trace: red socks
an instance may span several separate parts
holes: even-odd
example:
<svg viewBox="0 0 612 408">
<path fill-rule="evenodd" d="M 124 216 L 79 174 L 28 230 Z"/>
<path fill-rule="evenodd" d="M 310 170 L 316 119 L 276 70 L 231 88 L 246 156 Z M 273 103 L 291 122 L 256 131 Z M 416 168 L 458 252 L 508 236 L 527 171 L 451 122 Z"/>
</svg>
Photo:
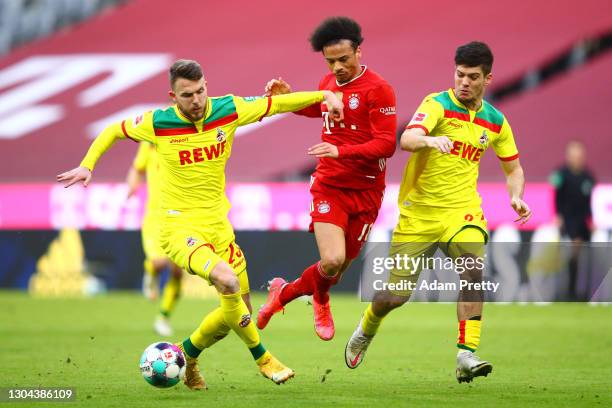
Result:
<svg viewBox="0 0 612 408">
<path fill-rule="evenodd" d="M 313 296 L 318 303 L 323 304 L 329 302 L 329 292 L 330 288 L 338 282 L 339 278 L 339 273 L 334 276 L 327 276 L 318 262 L 317 267 L 318 265 L 317 271 L 314 278 L 315 280 L 315 288 Z"/>
<path fill-rule="evenodd" d="M 339 276 L 329 277 L 325 275 L 320 266 L 320 261 L 305 269 L 301 276 L 294 281 L 285 285 L 279 294 L 280 304 L 285 305 L 298 297 L 305 295 L 311 295 L 316 296 L 319 303 L 323 303 L 327 302 L 329 298 L 328 294 L 330 287 L 336 284 L 339 280 Z"/>
<path fill-rule="evenodd" d="M 317 269 L 318 263 L 310 266 L 304 270 L 301 276 L 292 282 L 285 285 L 279 294 L 279 299 L 281 304 L 284 305 L 301 296 L 306 295 L 312 295 L 314 291 L 314 281 L 313 276 L 318 273 Z"/>
</svg>

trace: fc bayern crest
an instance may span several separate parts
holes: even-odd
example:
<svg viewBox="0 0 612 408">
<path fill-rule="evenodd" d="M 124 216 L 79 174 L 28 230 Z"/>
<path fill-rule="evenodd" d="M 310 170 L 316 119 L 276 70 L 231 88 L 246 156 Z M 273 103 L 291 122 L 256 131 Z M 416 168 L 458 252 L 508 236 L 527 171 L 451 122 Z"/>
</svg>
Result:
<svg viewBox="0 0 612 408">
<path fill-rule="evenodd" d="M 359 96 L 356 94 L 351 94 L 348 100 L 348 102 L 349 108 L 353 110 L 358 108 L 359 104 Z"/>
<path fill-rule="evenodd" d="M 226 135 L 224 131 L 222 129 L 218 127 L 217 130 L 217 137 L 216 137 L 218 142 L 221 142 L 225 140 Z"/>
<path fill-rule="evenodd" d="M 480 144 L 485 145 L 487 144 L 489 139 L 488 140 L 488 136 L 485 129 L 483 132 L 479 140 Z"/>
<path fill-rule="evenodd" d="M 320 214 L 324 214 L 329 212 L 331 208 L 330 207 L 329 203 L 325 201 L 323 201 L 319 203 L 317 207 L 317 210 Z"/>
</svg>

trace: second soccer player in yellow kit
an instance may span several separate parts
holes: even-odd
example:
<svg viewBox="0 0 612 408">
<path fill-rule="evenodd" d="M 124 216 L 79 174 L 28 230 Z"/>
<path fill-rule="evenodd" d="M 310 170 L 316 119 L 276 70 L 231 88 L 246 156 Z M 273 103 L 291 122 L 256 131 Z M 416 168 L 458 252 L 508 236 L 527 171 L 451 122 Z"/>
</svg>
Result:
<svg viewBox="0 0 612 408">
<path fill-rule="evenodd" d="M 493 55 L 485 43 L 473 42 L 457 48 L 455 59 L 455 85 L 453 89 L 428 95 L 421 104 L 402 136 L 400 144 L 403 150 L 413 152 L 405 168 L 398 198 L 400 218 L 392 236 L 391 256 L 400 255 L 429 259 L 439 247 L 452 259 L 469 259 L 474 267 L 462 272 L 461 278 L 470 282 L 482 281 L 482 263 L 484 247 L 488 239 L 487 224 L 481 206 L 481 198 L 476 189 L 480 161 L 485 150 L 491 146 L 501 162 L 505 174 L 512 207 L 518 215 L 517 222 L 524 223 L 531 217 L 531 211 L 523 199 L 524 175 L 510 126 L 503 114 L 482 98 L 492 78 Z M 492 365 L 474 354 L 479 344 L 483 303 L 483 292 L 479 290 L 460 290 L 457 306 L 458 328 L 456 377 L 459 382 L 470 382 L 475 377 L 488 375 L 492 370 Z M 346 346 L 345 361 L 349 368 L 356 368 L 363 360 L 366 351 L 385 316 L 392 310 L 407 302 L 412 291 L 391 289 L 377 293 L 365 312 L 361 321 Z M 412 270 L 395 268 L 391 270 L 390 283 L 416 282 L 423 265 Z"/>
<path fill-rule="evenodd" d="M 343 120 L 342 103 L 331 91 L 301 92 L 264 98 L 259 97 L 245 98 L 230 95 L 208 98 L 206 84 L 200 65 L 196 61 L 179 60 L 170 69 L 170 95 L 176 104 L 164 110 L 157 110 L 108 126 L 94 141 L 80 166 L 57 176 L 58 181 L 65 182 L 67 187 L 79 182 L 87 185 L 91 178 L 91 172 L 101 155 L 117 140 L 129 138 L 138 141 L 148 141 L 156 146 L 160 168 L 161 222 L 162 228 L 160 238 L 161 246 L 172 261 L 190 273 L 199 275 L 215 286 L 220 295 L 220 306 L 205 317 L 198 328 L 179 345 L 187 355 L 186 385 L 193 389 L 205 389 L 206 385 L 197 365 L 197 358 L 202 351 L 226 336 L 230 330 L 234 331 L 248 347 L 262 374 L 276 383 L 281 383 L 294 376 L 294 372 L 279 361 L 263 346 L 251 317 L 248 280 L 244 256 L 235 241 L 233 229 L 227 217 L 230 205 L 225 193 L 225 165 L 230 156 L 236 128 L 275 114 L 299 110 L 316 103 L 326 101 L 333 120 Z"/>
</svg>

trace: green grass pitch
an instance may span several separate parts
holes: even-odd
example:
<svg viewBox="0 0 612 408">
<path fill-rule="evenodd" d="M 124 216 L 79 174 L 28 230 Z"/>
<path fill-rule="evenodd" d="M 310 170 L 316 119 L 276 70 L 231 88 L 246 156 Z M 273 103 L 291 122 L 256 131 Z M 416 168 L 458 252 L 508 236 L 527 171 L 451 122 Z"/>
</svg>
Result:
<svg viewBox="0 0 612 408">
<path fill-rule="evenodd" d="M 330 343 L 319 340 L 314 333 L 311 308 L 299 300 L 289 306 L 284 315 L 276 315 L 262 335 L 264 344 L 281 360 L 296 370 L 296 378 L 279 387 L 260 375 L 247 350 L 233 333 L 201 356 L 201 367 L 209 386 L 209 391 L 193 392 L 181 384 L 171 389 L 154 389 L 142 379 L 137 366 L 140 354 L 148 344 L 161 340 L 150 329 L 157 308 L 137 293 L 116 293 L 91 299 L 69 300 L 33 299 L 24 293 L 0 292 L 0 330 L 2 341 L 0 387 L 75 387 L 78 400 L 66 406 L 115 407 L 304 407 L 455 406 L 612 406 L 612 307 L 591 307 L 585 304 L 525 305 L 486 305 L 479 354 L 494 364 L 493 374 L 469 384 L 458 384 L 454 378 L 456 325 L 454 304 L 410 304 L 391 314 L 369 349 L 365 362 L 356 371 L 346 368 L 343 358 L 344 347 L 365 306 L 354 296 L 332 294 L 332 304 L 336 325 L 336 336 Z M 218 302 L 214 300 L 185 300 L 180 302 L 173 318 L 177 339 L 183 339 Z M 23 402 L 15 406 L 58 406 L 53 402 L 31 403 Z M 256 310 L 263 300 L 263 295 L 255 295 L 253 301 Z"/>
</svg>

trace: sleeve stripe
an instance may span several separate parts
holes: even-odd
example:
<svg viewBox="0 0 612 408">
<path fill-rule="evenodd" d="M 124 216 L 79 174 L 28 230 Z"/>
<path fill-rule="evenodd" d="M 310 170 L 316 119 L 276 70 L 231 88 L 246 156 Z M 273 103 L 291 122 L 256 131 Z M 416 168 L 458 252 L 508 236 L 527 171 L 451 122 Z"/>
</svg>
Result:
<svg viewBox="0 0 612 408">
<path fill-rule="evenodd" d="M 125 125 L 125 120 L 121 122 L 121 129 L 123 133 L 126 137 L 127 138 L 135 142 L 136 142 L 136 140 L 129 136 L 126 130 Z"/>
<path fill-rule="evenodd" d="M 502 161 L 511 161 L 517 159 L 519 157 L 519 153 L 517 153 L 514 155 L 506 157 L 502 157 L 498 156 L 498 158 Z"/>
<path fill-rule="evenodd" d="M 260 121 L 262 121 L 265 116 L 269 113 L 271 106 L 271 96 L 268 96 L 267 99 L 267 108 L 265 112 L 261 117 L 259 120 Z"/>
<path fill-rule="evenodd" d="M 429 133 L 429 131 L 425 126 L 417 124 L 412 124 L 414 125 L 410 125 L 406 126 L 406 129 L 419 128 L 424 130 L 426 135 L 430 134 Z"/>
</svg>

